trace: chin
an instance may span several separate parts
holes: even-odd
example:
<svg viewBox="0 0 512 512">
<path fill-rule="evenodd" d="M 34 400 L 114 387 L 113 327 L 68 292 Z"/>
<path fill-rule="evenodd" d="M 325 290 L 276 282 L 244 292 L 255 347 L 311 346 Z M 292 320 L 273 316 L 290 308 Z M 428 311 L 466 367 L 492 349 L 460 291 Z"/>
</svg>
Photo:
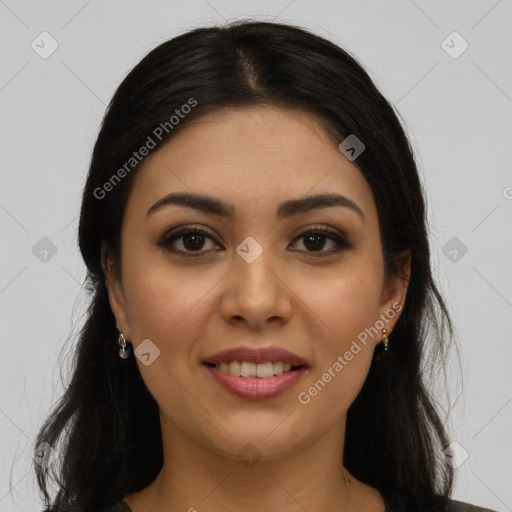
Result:
<svg viewBox="0 0 512 512">
<path fill-rule="evenodd" d="M 312 434 L 302 433 L 299 428 L 290 428 L 289 424 L 285 426 L 283 420 L 287 416 L 281 414 L 279 418 L 274 418 L 274 421 L 256 421 L 252 418 L 247 418 L 248 424 L 243 426 L 225 425 L 226 430 L 222 429 L 218 432 L 219 436 L 212 439 L 211 435 L 203 437 L 203 443 L 205 439 L 212 450 L 229 459 L 245 462 L 251 467 L 256 461 L 274 460 L 288 456 L 299 450 L 304 450 L 304 444 L 308 444 L 308 438 L 313 437 Z"/>
</svg>

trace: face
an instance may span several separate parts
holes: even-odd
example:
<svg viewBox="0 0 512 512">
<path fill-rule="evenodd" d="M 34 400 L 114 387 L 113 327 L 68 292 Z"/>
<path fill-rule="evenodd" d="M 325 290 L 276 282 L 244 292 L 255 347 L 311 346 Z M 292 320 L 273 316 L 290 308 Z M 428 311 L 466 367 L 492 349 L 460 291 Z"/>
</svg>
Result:
<svg viewBox="0 0 512 512">
<path fill-rule="evenodd" d="M 253 108 L 209 113 L 190 124 L 147 159 L 132 186 L 122 227 L 122 262 L 120 279 L 109 278 L 109 296 L 118 326 L 139 354 L 136 361 L 148 389 L 159 404 L 163 428 L 208 450 L 236 459 L 248 445 L 264 458 L 277 458 L 311 446 L 326 437 L 342 444 L 346 413 L 365 381 L 376 345 L 382 341 L 382 327 L 390 334 L 404 302 L 407 284 L 401 280 L 385 276 L 378 217 L 370 187 L 359 170 L 337 148 L 309 114 L 275 108 Z"/>
</svg>

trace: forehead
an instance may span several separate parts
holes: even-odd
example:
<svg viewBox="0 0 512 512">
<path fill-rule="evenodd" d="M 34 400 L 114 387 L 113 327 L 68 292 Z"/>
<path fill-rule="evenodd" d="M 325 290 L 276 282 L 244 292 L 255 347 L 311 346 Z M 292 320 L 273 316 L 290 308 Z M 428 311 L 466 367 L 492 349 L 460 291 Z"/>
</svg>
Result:
<svg viewBox="0 0 512 512">
<path fill-rule="evenodd" d="M 166 194 L 173 191 L 192 192 L 211 195 L 236 205 L 236 209 L 263 209 L 266 205 L 273 206 L 287 198 L 296 198 L 307 194 L 336 192 L 343 194 L 356 202 L 371 215 L 374 211 L 373 197 L 370 189 L 360 170 L 339 151 L 336 143 L 327 134 L 319 121 L 309 113 L 295 110 L 265 107 L 265 108 L 226 109 L 202 115 L 191 122 L 154 153 L 148 157 L 140 170 L 134 183 L 130 201 L 149 206 Z"/>
</svg>

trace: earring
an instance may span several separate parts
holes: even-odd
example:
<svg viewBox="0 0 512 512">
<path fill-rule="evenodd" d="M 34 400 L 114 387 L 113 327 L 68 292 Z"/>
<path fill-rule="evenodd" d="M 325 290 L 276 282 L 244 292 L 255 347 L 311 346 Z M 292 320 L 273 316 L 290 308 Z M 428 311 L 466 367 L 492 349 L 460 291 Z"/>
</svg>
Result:
<svg viewBox="0 0 512 512">
<path fill-rule="evenodd" d="M 388 337 L 386 329 L 383 329 L 382 332 L 382 341 L 384 345 L 384 350 L 387 351 L 388 349 Z"/>
<path fill-rule="evenodd" d="M 120 347 L 119 351 L 119 355 L 122 359 L 126 359 L 130 356 L 131 348 L 127 347 L 127 343 L 125 338 L 122 332 L 119 332 L 118 343 Z"/>
</svg>

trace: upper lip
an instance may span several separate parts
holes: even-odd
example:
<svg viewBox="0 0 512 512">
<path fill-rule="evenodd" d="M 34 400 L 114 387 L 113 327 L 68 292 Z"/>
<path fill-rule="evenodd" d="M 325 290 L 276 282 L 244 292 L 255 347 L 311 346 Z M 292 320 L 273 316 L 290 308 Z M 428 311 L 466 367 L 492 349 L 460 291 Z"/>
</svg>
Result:
<svg viewBox="0 0 512 512">
<path fill-rule="evenodd" d="M 241 346 L 224 350 L 216 353 L 204 359 L 203 363 L 217 364 L 235 361 L 241 362 L 245 361 L 254 363 L 277 362 L 289 363 L 293 366 L 301 366 L 307 364 L 305 360 L 299 356 L 287 350 L 277 347 L 260 347 L 256 348 L 245 346 Z"/>
</svg>

